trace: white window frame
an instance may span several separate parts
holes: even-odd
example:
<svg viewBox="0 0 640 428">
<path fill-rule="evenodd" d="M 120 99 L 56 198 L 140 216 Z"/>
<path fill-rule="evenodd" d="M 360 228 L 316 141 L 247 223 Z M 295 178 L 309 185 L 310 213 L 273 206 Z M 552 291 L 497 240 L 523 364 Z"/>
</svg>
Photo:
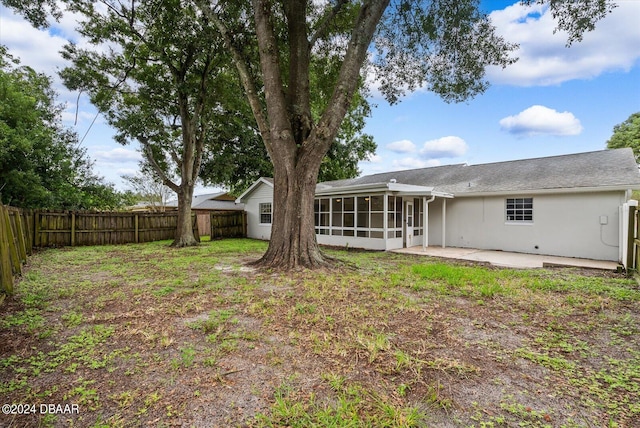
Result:
<svg viewBox="0 0 640 428">
<path fill-rule="evenodd" d="M 534 212 L 533 197 L 514 197 L 514 198 L 505 198 L 505 221 L 509 224 L 532 224 L 534 221 Z"/>
<path fill-rule="evenodd" d="M 266 202 L 262 203 L 259 203 L 259 216 L 260 222 L 258 222 L 262 225 L 271 225 L 272 223 L 272 203 L 270 202 Z M 263 221 L 263 215 L 268 215 L 269 217 L 269 221 L 267 222 Z M 268 212 L 264 212 L 263 209 L 268 207 Z"/>
</svg>

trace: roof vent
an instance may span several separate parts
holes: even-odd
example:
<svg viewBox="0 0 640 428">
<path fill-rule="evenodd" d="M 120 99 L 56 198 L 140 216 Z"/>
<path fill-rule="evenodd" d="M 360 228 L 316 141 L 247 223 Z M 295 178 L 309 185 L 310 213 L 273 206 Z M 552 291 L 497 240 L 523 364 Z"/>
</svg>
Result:
<svg viewBox="0 0 640 428">
<path fill-rule="evenodd" d="M 388 181 L 391 183 L 396 183 L 397 180 L 394 178 L 393 178 Z"/>
</svg>

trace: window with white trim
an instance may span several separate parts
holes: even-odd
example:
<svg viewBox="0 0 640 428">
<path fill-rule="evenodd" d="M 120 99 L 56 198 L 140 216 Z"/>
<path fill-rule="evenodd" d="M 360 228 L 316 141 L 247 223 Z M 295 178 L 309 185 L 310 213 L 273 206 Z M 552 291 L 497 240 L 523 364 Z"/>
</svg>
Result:
<svg viewBox="0 0 640 428">
<path fill-rule="evenodd" d="M 260 219 L 260 224 L 271 224 L 272 222 L 272 204 L 270 203 L 260 203 L 259 205 Z"/>
<path fill-rule="evenodd" d="M 315 230 L 316 234 L 324 235 L 328 235 L 330 231 L 330 198 L 320 198 L 315 200 L 314 206 L 315 222 Z"/>
<path fill-rule="evenodd" d="M 533 223 L 533 198 L 506 198 L 506 221 L 514 223 Z"/>
</svg>

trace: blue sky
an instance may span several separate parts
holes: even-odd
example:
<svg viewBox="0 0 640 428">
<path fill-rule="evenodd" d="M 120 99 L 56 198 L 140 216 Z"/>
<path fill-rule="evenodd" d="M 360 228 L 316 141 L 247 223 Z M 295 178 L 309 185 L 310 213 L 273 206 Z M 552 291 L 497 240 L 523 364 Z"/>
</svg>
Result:
<svg viewBox="0 0 640 428">
<path fill-rule="evenodd" d="M 489 69 L 486 75 L 492 86 L 483 94 L 465 103 L 448 105 L 431 93 L 420 91 L 407 95 L 399 104 L 390 106 L 373 90 L 372 102 L 377 105 L 365 128 L 379 145 L 376 154 L 360 165 L 363 174 L 456 163 L 476 164 L 604 149 L 614 126 L 640 109 L 640 0 L 618 0 L 618 7 L 580 42 L 566 49 L 566 35 L 553 32 L 555 25 L 546 9 L 539 6 L 526 8 L 513 1 L 481 1 L 482 5 L 506 40 L 520 44 L 517 63 L 505 69 Z M 112 140 L 113 132 L 99 115 L 91 127 L 97 113 L 84 95 L 79 98 L 61 85 L 55 75 L 65 64 L 58 53 L 68 38 L 76 40 L 74 16 L 67 15 L 51 31 L 37 31 L 19 17 L 0 6 L 0 41 L 25 64 L 54 77 L 56 90 L 67 107 L 64 114 L 65 124 L 73 128 L 81 138 L 87 134 L 82 144 L 94 160 L 96 172 L 123 189 L 119 175 L 136 172 L 140 155 L 135 146 L 121 146 Z"/>
</svg>

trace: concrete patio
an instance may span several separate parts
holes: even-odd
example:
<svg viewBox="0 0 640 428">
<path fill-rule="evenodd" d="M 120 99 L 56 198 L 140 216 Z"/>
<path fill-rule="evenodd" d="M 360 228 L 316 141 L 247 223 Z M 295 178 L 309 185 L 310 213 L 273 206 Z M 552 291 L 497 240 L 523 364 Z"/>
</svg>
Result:
<svg viewBox="0 0 640 428">
<path fill-rule="evenodd" d="M 450 247 L 446 248 L 438 247 L 427 247 L 424 251 L 422 246 L 416 246 L 414 247 L 392 250 L 393 252 L 445 258 L 481 262 L 486 262 L 496 266 L 515 268 L 539 268 L 553 266 L 560 266 L 585 268 L 617 271 L 619 264 L 617 262 L 564 257 L 518 253 L 499 251 Z"/>
</svg>

